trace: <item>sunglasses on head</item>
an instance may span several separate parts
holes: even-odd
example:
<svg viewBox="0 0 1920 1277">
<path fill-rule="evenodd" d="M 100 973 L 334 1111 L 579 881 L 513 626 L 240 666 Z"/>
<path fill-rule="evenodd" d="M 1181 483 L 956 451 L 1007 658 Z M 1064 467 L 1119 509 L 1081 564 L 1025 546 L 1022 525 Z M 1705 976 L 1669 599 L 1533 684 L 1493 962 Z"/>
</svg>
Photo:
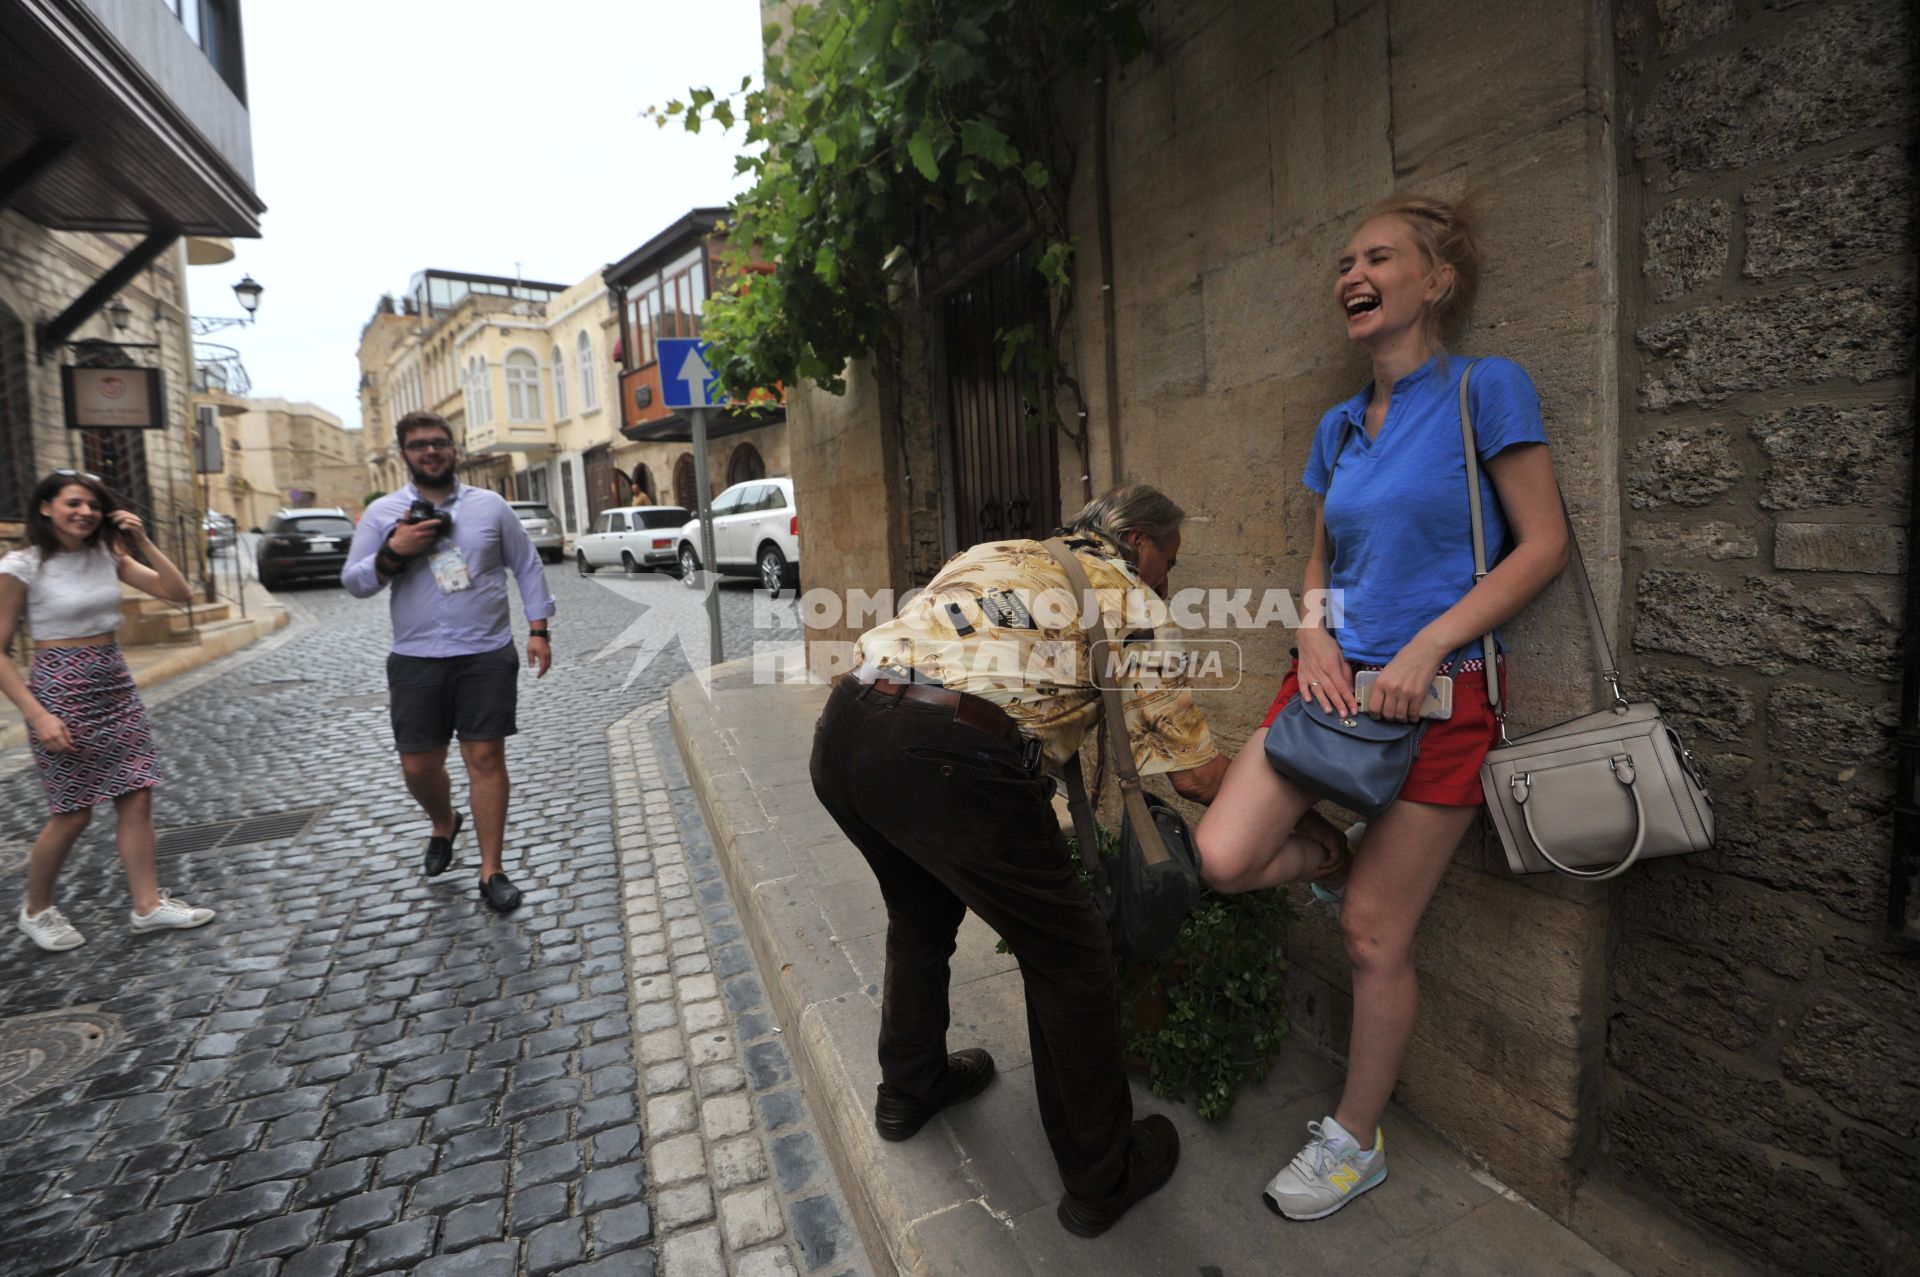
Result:
<svg viewBox="0 0 1920 1277">
<path fill-rule="evenodd" d="M 84 479 L 96 483 L 102 482 L 100 476 L 89 472 L 72 469 L 56 469 L 51 473 L 56 476 Z"/>
</svg>

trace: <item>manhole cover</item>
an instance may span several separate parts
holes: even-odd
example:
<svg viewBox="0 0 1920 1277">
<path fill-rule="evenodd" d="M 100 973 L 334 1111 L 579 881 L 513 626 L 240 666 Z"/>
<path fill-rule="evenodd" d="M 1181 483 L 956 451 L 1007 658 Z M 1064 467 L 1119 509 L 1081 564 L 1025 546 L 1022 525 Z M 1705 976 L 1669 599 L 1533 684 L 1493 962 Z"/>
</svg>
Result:
<svg viewBox="0 0 1920 1277">
<path fill-rule="evenodd" d="M 90 1063 L 118 1047 L 123 1035 L 118 1018 L 90 1006 L 22 1016 L 0 1021 L 0 1116 L 34 1095 L 65 1082 Z"/>
<path fill-rule="evenodd" d="M 156 854 L 161 856 L 186 854 L 272 842 L 296 841 L 326 809 L 322 806 L 191 826 L 157 830 Z"/>
</svg>

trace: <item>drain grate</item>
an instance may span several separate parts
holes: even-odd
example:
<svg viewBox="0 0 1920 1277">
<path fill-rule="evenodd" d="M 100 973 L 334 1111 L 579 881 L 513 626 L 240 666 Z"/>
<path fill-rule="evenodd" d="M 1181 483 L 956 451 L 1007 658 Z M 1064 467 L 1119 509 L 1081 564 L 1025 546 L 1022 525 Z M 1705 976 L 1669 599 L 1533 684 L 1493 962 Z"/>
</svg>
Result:
<svg viewBox="0 0 1920 1277">
<path fill-rule="evenodd" d="M 38 1093 L 63 1083 L 93 1061 L 116 1048 L 124 1036 L 117 1017 L 100 1011 L 97 1006 L 84 1006 L 53 1012 L 37 1013 L 0 1021 L 0 1116 Z"/>
<path fill-rule="evenodd" d="M 163 856 L 188 854 L 282 841 L 297 841 L 326 809 L 322 806 L 157 831 L 156 854 Z"/>
</svg>

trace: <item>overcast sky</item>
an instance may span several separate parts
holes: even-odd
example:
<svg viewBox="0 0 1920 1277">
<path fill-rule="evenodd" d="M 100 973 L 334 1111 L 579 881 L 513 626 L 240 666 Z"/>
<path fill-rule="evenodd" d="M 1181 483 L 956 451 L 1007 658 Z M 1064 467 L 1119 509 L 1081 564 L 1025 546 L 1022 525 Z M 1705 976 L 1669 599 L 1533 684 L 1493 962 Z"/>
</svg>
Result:
<svg viewBox="0 0 1920 1277">
<path fill-rule="evenodd" d="M 239 314 L 230 286 L 248 272 L 266 288 L 256 326 L 213 335 L 241 350 L 256 396 L 314 402 L 357 427 L 357 336 L 383 293 L 402 294 L 415 270 L 439 267 L 530 279 L 572 284 L 631 251 L 694 206 L 725 204 L 740 187 L 732 168 L 741 133 L 658 128 L 640 112 L 698 84 L 731 90 L 760 66 L 759 10 L 756 0 L 550 0 L 541 6 L 486 0 L 343 0 L 322 6 L 256 0 L 243 10 L 257 192 L 267 205 L 261 240 L 237 240 L 235 261 L 189 270 L 192 307 L 196 314 Z"/>
</svg>

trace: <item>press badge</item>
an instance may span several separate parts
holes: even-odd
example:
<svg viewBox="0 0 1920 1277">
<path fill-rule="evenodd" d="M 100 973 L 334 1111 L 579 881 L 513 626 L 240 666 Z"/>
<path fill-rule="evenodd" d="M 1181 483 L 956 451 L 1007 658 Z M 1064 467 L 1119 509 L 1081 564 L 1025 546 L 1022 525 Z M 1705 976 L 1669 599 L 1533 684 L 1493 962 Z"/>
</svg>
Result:
<svg viewBox="0 0 1920 1277">
<path fill-rule="evenodd" d="M 449 594 L 463 591 L 471 587 L 472 581 L 466 562 L 457 547 L 450 544 L 432 554 L 429 562 L 436 584 L 442 593 Z"/>
</svg>

